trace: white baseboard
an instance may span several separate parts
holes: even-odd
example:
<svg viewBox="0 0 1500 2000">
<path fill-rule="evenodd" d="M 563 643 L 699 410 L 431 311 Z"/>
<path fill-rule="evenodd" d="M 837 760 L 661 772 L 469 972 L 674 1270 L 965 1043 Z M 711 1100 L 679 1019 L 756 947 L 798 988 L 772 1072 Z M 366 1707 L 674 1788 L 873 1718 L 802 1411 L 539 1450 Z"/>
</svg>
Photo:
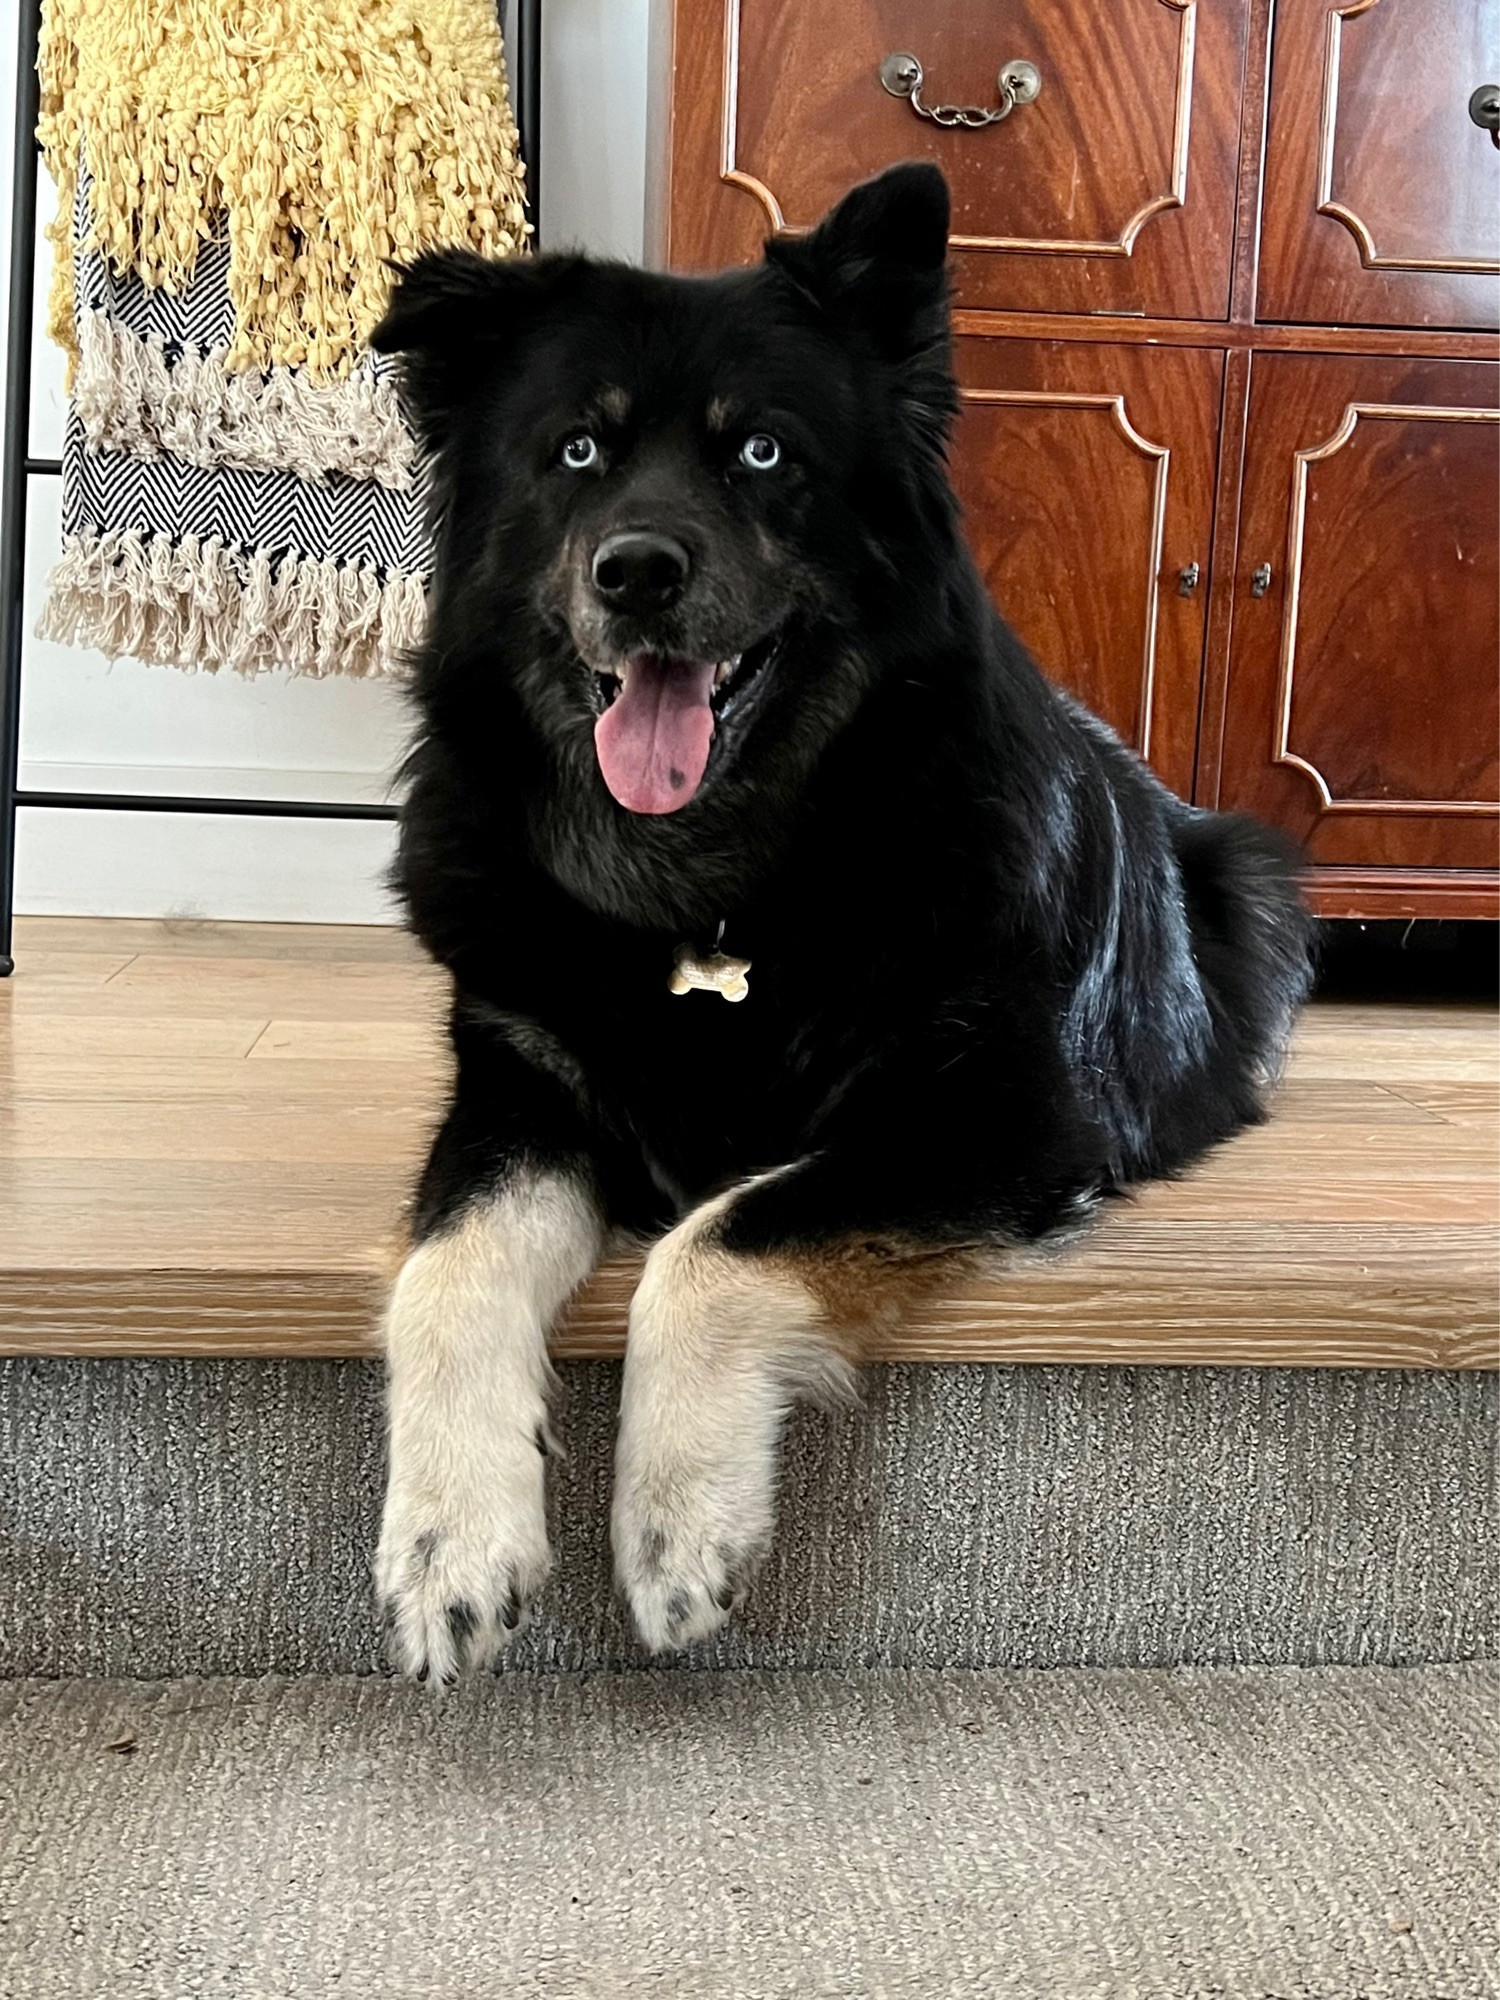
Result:
<svg viewBox="0 0 1500 2000">
<path fill-rule="evenodd" d="M 398 915 L 383 880 L 394 851 L 395 828 L 388 822 L 311 820 L 88 809 L 23 808 L 17 818 L 16 908 L 26 914 L 209 918 L 225 920 L 388 924 Z M 389 794 L 385 773 L 27 763 L 22 769 L 23 789 L 382 802 Z"/>
</svg>

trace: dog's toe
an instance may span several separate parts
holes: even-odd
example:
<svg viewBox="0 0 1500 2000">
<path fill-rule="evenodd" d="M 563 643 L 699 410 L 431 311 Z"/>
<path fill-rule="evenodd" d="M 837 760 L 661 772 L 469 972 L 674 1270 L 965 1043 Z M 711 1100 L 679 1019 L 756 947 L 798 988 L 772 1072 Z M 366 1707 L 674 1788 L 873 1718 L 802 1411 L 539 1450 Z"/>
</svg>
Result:
<svg viewBox="0 0 1500 2000">
<path fill-rule="evenodd" d="M 615 1512 L 615 1539 L 618 1577 L 642 1640 L 654 1651 L 678 1650 L 717 1632 L 744 1602 L 764 1548 L 722 1531 L 722 1525 L 676 1510 L 666 1514 L 643 1494 L 624 1497 Z"/>
<path fill-rule="evenodd" d="M 427 1525 L 414 1532 L 389 1509 L 376 1564 L 376 1583 L 393 1663 L 400 1672 L 421 1680 L 450 1684 L 463 1672 L 489 1667 L 524 1626 L 529 1606 L 551 1566 L 541 1521 L 519 1524 L 498 1519 L 445 1526 Z"/>
</svg>

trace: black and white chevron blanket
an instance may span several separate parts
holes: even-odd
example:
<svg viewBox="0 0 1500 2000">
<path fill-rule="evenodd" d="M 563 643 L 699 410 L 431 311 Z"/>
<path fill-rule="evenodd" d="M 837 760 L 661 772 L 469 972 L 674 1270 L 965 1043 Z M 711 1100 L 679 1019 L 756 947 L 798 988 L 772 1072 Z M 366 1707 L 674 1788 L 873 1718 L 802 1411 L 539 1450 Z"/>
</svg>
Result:
<svg viewBox="0 0 1500 2000">
<path fill-rule="evenodd" d="M 117 272 L 100 253 L 74 248 L 78 365 L 71 391 L 63 460 L 63 553 L 49 580 L 41 636 L 152 662 L 197 669 L 367 675 L 391 671 L 421 636 L 430 553 L 420 462 L 400 409 L 391 363 L 366 355 L 345 380 L 317 383 L 296 367 L 232 374 L 222 366 L 233 331 L 226 241 L 204 244 L 190 285 L 175 295 Z M 73 218 L 75 247 L 87 228 L 89 191 L 83 175 Z"/>
</svg>

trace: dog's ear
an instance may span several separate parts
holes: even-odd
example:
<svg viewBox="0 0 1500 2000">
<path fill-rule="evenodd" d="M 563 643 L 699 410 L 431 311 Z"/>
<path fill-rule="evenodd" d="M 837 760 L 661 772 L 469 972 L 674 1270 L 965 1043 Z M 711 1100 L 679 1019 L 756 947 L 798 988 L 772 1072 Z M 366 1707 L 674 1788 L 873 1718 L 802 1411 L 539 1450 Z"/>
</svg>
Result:
<svg viewBox="0 0 1500 2000">
<path fill-rule="evenodd" d="M 377 353 L 403 356 L 402 385 L 411 416 L 428 446 L 441 445 L 454 415 L 489 363 L 501 358 L 539 317 L 559 284 L 582 260 L 572 257 L 489 259 L 467 250 L 452 248 L 426 252 L 400 270 L 384 316 L 373 332 L 370 345 Z"/>
<path fill-rule="evenodd" d="M 775 238 L 766 245 L 765 258 L 835 319 L 864 328 L 887 358 L 900 359 L 946 332 L 947 292 L 945 267 L 950 209 L 948 189 L 940 169 L 928 163 L 908 161 L 854 188 L 805 239 Z"/>
<path fill-rule="evenodd" d="M 776 238 L 766 244 L 765 259 L 841 329 L 869 341 L 882 359 L 895 366 L 897 399 L 922 444 L 940 455 L 959 406 L 951 370 L 946 259 L 950 206 L 947 183 L 937 166 L 908 161 L 854 188 L 807 238 Z"/>
<path fill-rule="evenodd" d="M 503 294 L 515 268 L 511 261 L 488 260 L 468 250 L 446 248 L 424 252 L 410 264 L 399 268 L 385 314 L 371 336 L 371 346 L 380 353 L 450 350 L 481 336 L 503 303 Z"/>
</svg>

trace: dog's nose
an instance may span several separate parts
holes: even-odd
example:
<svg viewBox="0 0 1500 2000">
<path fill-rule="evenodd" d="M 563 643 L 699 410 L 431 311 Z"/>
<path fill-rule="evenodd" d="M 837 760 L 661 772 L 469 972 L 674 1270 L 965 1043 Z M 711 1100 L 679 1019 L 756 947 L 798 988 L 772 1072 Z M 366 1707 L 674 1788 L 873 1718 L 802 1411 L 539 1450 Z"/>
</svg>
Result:
<svg viewBox="0 0 1500 2000">
<path fill-rule="evenodd" d="M 593 582 L 598 595 L 612 609 L 638 614 L 666 610 L 681 597 L 690 572 L 690 558 L 685 547 L 669 536 L 648 531 L 630 530 L 606 535 L 595 551 L 592 567 Z"/>
</svg>

